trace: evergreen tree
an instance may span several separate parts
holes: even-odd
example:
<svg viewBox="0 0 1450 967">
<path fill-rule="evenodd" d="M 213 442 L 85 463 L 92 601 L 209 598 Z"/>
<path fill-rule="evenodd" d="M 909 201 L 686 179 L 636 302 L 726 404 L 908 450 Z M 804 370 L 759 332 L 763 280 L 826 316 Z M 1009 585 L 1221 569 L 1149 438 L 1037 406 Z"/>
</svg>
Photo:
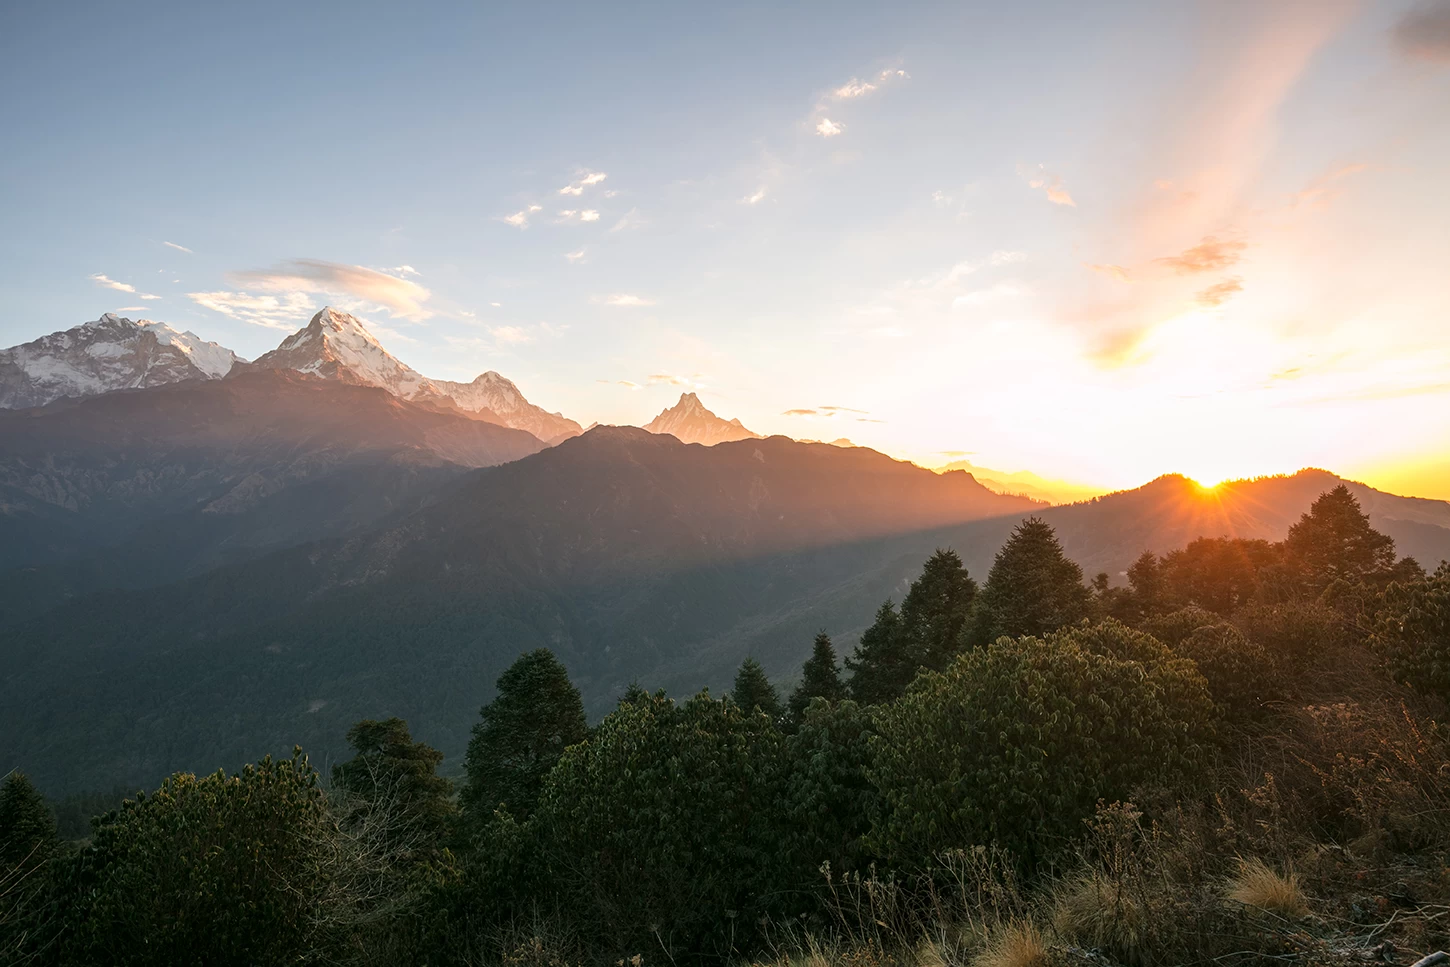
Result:
<svg viewBox="0 0 1450 967">
<path fill-rule="evenodd" d="M 1066 557 L 1051 527 L 1039 518 L 1023 520 L 997 554 L 980 598 L 970 639 L 979 647 L 1004 636 L 1043 635 L 1079 621 L 1088 615 L 1091 596 L 1089 589 L 1083 585 L 1081 567 Z"/>
<path fill-rule="evenodd" d="M 1140 620 L 1162 612 L 1165 606 L 1163 588 L 1162 570 L 1159 560 L 1152 551 L 1144 551 L 1128 569 L 1126 574 L 1131 590 L 1134 608 Z"/>
<path fill-rule="evenodd" d="M 961 648 L 961 632 L 966 623 L 977 592 L 976 582 L 969 576 L 958 554 L 952 550 L 938 548 L 926 562 L 920 576 L 912 583 L 900 609 L 902 632 L 918 666 L 943 671 Z"/>
<path fill-rule="evenodd" d="M 32 869 L 51 855 L 58 844 L 55 818 L 40 793 L 23 773 L 12 772 L 0 787 L 0 874 L 17 869 Z"/>
<path fill-rule="evenodd" d="M 864 632 L 853 654 L 845 660 L 845 666 L 853 673 L 848 685 L 850 696 L 861 705 L 875 705 L 889 701 L 902 694 L 915 676 L 919 666 L 903 632 L 901 619 L 892 602 L 888 600 L 878 609 L 873 625 Z"/>
<path fill-rule="evenodd" d="M 828 634 L 821 630 L 814 639 L 812 655 L 805 663 L 802 670 L 802 680 L 789 698 L 788 706 L 792 721 L 799 722 L 812 699 L 819 697 L 834 703 L 845 697 L 845 687 L 842 681 L 833 645 Z"/>
<path fill-rule="evenodd" d="M 479 825 L 486 823 L 498 806 L 504 804 L 513 815 L 522 819 L 533 811 L 545 777 L 566 748 L 586 739 L 588 731 L 579 690 L 570 682 L 566 669 L 548 649 L 540 649 L 521 655 L 497 681 L 498 697 L 481 709 L 481 722 L 475 725 L 466 755 L 465 768 L 467 779 L 460 798 L 466 815 Z"/>
<path fill-rule="evenodd" d="M 777 690 L 770 682 L 762 666 L 752 657 L 747 657 L 742 663 L 736 675 L 730 697 L 743 711 L 750 712 L 758 709 L 766 713 L 773 721 L 777 721 L 782 717 L 783 711 Z"/>
<path fill-rule="evenodd" d="M 352 794 L 371 806 L 385 804 L 396 811 L 400 824 L 399 833 L 416 832 L 434 840 L 445 834 L 455 812 L 451 799 L 451 782 L 435 773 L 443 758 L 442 753 L 422 742 L 413 742 L 405 720 L 395 717 L 383 721 L 362 720 L 349 730 L 346 738 L 356 754 L 354 758 L 333 768 L 332 781 L 335 788 Z"/>
<path fill-rule="evenodd" d="M 1374 530 L 1354 495 L 1342 484 L 1316 499 L 1309 512 L 1290 528 L 1284 547 L 1290 560 L 1297 565 L 1310 590 L 1319 591 L 1340 578 L 1350 582 L 1371 582 L 1387 577 L 1396 565 L 1393 539 Z"/>
</svg>

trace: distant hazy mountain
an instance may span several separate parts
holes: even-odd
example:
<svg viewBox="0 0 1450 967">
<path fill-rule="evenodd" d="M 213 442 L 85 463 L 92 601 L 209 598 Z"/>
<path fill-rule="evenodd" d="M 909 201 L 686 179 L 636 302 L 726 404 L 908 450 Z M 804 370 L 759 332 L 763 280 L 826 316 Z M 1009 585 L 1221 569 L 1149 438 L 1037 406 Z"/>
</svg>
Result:
<svg viewBox="0 0 1450 967">
<path fill-rule="evenodd" d="M 528 401 L 511 381 L 490 370 L 469 383 L 428 379 L 388 353 L 360 320 L 346 313 L 327 307 L 315 315 L 307 326 L 283 340 L 279 347 L 256 360 L 253 366 L 261 368 L 290 369 L 337 381 L 380 387 L 397 396 L 422 402 L 445 403 L 486 421 L 526 431 L 545 441 L 553 442 L 581 433 L 579 424 L 556 413 L 550 413 Z"/>
<path fill-rule="evenodd" d="M 345 532 L 419 505 L 436 487 L 469 469 L 505 462 L 539 451 L 543 444 L 528 433 L 402 401 L 376 388 L 333 382 L 283 371 L 250 369 L 221 380 L 190 380 L 153 388 L 54 404 L 40 409 L 0 412 L 0 618 L 17 607 L 32 610 L 61 595 L 102 587 L 157 584 L 266 549 Z M 3 572 L 26 567 L 20 576 Z"/>
<path fill-rule="evenodd" d="M 1044 478 L 1029 471 L 1006 472 L 978 466 L 966 460 L 958 460 L 937 468 L 938 472 L 961 470 L 971 473 L 977 480 L 996 492 L 1023 495 L 1054 504 L 1071 503 L 1103 494 L 1103 490 L 1063 481 Z"/>
<path fill-rule="evenodd" d="M 939 475 L 864 449 L 802 444 L 779 437 L 700 447 L 635 428 L 601 427 L 549 450 L 463 478 L 429 506 L 368 535 L 304 545 L 152 591 L 92 595 L 0 636 L 0 764 L 21 764 L 48 787 L 152 778 L 178 767 L 209 767 L 299 739 L 320 756 L 337 748 L 352 721 L 377 714 L 402 714 L 422 736 L 457 755 L 496 676 L 520 651 L 547 645 L 566 661 L 596 712 L 633 678 L 652 685 L 715 682 L 748 652 L 753 632 L 769 632 L 782 608 L 812 622 L 821 616 L 801 609 L 821 587 L 854 583 L 863 558 L 853 547 L 987 515 L 1022 513 L 1031 503 L 993 494 L 964 474 Z M 75 710 L 42 746 L 35 731 L 59 708 Z M 776 663 L 779 643 L 763 653 Z M 872 608 L 878 592 L 862 589 Z"/>
<path fill-rule="evenodd" d="M 0 352 L 0 408 L 14 409 L 44 405 L 62 397 L 86 397 L 116 390 L 157 386 L 192 379 L 215 379 L 227 374 L 240 357 L 213 342 L 204 341 L 191 332 L 178 332 L 165 324 L 144 320 L 136 322 L 108 313 L 93 321 Z"/>
<path fill-rule="evenodd" d="M 650 432 L 671 435 L 684 442 L 710 446 L 723 442 L 751 439 L 758 439 L 760 435 L 745 428 L 738 419 L 725 420 L 704 407 L 694 392 L 682 394 L 676 405 L 663 411 L 643 428 Z"/>
</svg>

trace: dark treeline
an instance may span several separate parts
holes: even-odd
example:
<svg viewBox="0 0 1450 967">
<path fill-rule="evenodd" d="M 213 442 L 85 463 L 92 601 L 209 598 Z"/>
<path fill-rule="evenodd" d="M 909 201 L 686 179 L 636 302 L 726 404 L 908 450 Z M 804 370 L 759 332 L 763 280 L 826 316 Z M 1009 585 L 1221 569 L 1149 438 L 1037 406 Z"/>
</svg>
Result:
<svg viewBox="0 0 1450 967">
<path fill-rule="evenodd" d="M 636 684 L 593 729 L 564 667 L 545 649 L 523 655 L 499 679 L 497 697 L 481 710 L 459 785 L 439 775 L 440 756 L 397 719 L 358 722 L 346 736 L 355 755 L 332 770 L 327 789 L 303 753 L 205 777 L 181 774 L 95 818 L 83 842 L 60 836 L 54 814 L 24 776 L 10 774 L 0 792 L 0 962 L 47 964 L 516 964 L 717 962 L 814 956 L 864 963 L 1043 964 L 1062 951 L 1094 949 L 1097 963 L 1328 961 L 1363 940 L 1443 943 L 1445 923 L 1426 903 L 1450 895 L 1450 763 L 1440 717 L 1450 696 L 1450 564 L 1430 574 L 1396 554 L 1343 487 L 1323 495 L 1281 543 L 1205 538 L 1160 557 L 1145 552 L 1118 587 L 1104 574 L 1087 584 L 1045 523 L 1032 518 L 1016 529 L 979 585 L 950 549 L 933 554 L 899 605 L 886 601 L 851 655 L 839 656 L 823 630 L 793 690 L 783 695 L 754 660 L 744 662 L 728 695 L 678 700 Z"/>
</svg>

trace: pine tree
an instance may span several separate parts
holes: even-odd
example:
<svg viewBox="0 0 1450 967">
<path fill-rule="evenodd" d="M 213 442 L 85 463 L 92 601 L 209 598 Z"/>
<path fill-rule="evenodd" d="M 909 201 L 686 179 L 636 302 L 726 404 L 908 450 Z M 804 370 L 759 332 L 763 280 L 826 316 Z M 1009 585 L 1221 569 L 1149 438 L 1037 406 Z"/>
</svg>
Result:
<svg viewBox="0 0 1450 967">
<path fill-rule="evenodd" d="M 1339 578 L 1352 583 L 1371 582 L 1388 576 L 1395 566 L 1395 549 L 1393 539 L 1374 530 L 1353 494 L 1342 484 L 1315 500 L 1309 512 L 1290 528 L 1284 547 L 1291 561 L 1295 563 L 1309 588 L 1318 592 Z"/>
<path fill-rule="evenodd" d="M 443 758 L 442 753 L 423 742 L 413 741 L 405 720 L 394 717 L 383 721 L 362 720 L 348 730 L 347 740 L 355 752 L 354 758 L 332 768 L 332 781 L 335 788 L 351 794 L 365 803 L 364 809 L 384 805 L 395 810 L 399 821 L 399 834 L 415 831 L 435 839 L 445 834 L 455 812 L 451 799 L 452 782 L 435 773 Z"/>
<path fill-rule="evenodd" d="M 1020 524 L 997 553 L 986 584 L 980 595 L 971 638 L 975 645 L 982 646 L 1003 636 L 1043 635 L 1079 621 L 1088 615 L 1091 593 L 1083 584 L 1081 567 L 1066 557 L 1051 527 L 1039 518 L 1032 517 Z"/>
<path fill-rule="evenodd" d="M 874 705 L 890 701 L 903 693 L 918 671 L 919 664 L 905 636 L 901 618 L 892 602 L 888 600 L 878 610 L 872 626 L 863 633 L 856 649 L 844 664 L 853 673 L 848 686 L 851 697 L 862 705 Z"/>
<path fill-rule="evenodd" d="M 1140 619 L 1157 614 L 1164 610 L 1162 570 L 1159 560 L 1152 551 L 1144 551 L 1127 570 L 1127 576 L 1132 592 L 1134 607 Z"/>
<path fill-rule="evenodd" d="M 521 656 L 497 681 L 498 696 L 481 710 L 482 721 L 475 725 L 466 755 L 465 768 L 467 779 L 460 798 L 467 817 L 479 824 L 486 823 L 499 805 L 504 805 L 515 817 L 522 818 L 533 812 L 544 778 L 566 748 L 587 738 L 587 726 L 579 690 L 570 682 L 566 669 L 548 649 L 539 649 Z"/>
<path fill-rule="evenodd" d="M 756 709 L 764 712 L 775 722 L 783 716 L 783 711 L 777 690 L 770 682 L 762 666 L 753 657 L 747 657 L 742 663 L 736 675 L 730 697 L 743 711 L 750 712 Z"/>
<path fill-rule="evenodd" d="M 788 706 L 792 721 L 799 722 L 813 698 L 820 697 L 834 703 L 845 697 L 845 687 L 842 681 L 833 645 L 828 634 L 822 630 L 814 639 L 812 655 L 805 663 L 802 670 L 802 680 L 789 698 Z"/>
<path fill-rule="evenodd" d="M 51 856 L 58 843 L 54 816 L 39 792 L 24 774 L 13 771 L 0 786 L 0 874 L 19 869 L 28 871 Z"/>
<path fill-rule="evenodd" d="M 900 610 L 902 632 L 918 666 L 943 671 L 961 648 L 961 632 L 967 621 L 977 592 L 976 582 L 969 576 L 958 554 L 952 550 L 939 548 L 926 562 L 920 575 L 912 584 Z"/>
</svg>

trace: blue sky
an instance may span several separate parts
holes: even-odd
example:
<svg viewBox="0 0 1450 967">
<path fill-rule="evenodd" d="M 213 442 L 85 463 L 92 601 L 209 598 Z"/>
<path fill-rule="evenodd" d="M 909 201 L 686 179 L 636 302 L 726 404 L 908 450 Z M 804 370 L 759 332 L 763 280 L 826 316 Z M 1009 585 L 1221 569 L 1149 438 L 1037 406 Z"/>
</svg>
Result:
<svg viewBox="0 0 1450 967">
<path fill-rule="evenodd" d="M 427 375 L 461 380 L 497 368 L 533 399 L 583 422 L 644 422 L 686 388 L 760 432 L 855 440 L 929 464 L 966 452 L 974 462 L 1122 487 L 1174 469 L 1209 478 L 1322 465 L 1427 493 L 1450 486 L 1450 207 L 1450 5 L 1292 0 L 1277 3 L 658 5 L 247 4 L 9 5 L 0 14 L 0 297 L 0 345 L 9 345 L 119 309 L 187 328 L 254 358 L 327 303 L 365 318 L 393 353 Z"/>
</svg>

